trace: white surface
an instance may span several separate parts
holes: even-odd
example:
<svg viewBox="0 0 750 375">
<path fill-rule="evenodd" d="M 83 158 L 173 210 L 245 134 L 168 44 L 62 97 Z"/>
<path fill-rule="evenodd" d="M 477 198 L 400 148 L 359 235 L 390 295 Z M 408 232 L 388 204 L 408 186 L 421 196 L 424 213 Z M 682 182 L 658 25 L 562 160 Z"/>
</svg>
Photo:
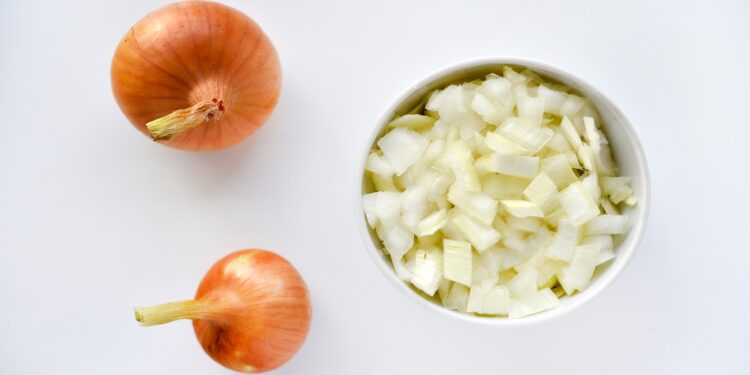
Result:
<svg viewBox="0 0 750 375">
<path fill-rule="evenodd" d="M 278 374 L 486 373 L 522 371 L 526 373 L 747 373 L 748 291 L 745 281 L 750 257 L 747 247 L 748 177 L 744 151 L 750 132 L 747 120 L 750 5 L 738 0 L 689 5 L 684 2 L 546 2 L 531 6 L 521 1 L 473 3 L 450 1 L 408 2 L 229 2 L 253 16 L 269 33 L 281 56 L 284 72 L 283 95 L 275 113 L 262 131 L 236 148 L 212 154 L 185 153 L 155 145 L 131 127 L 115 105 L 109 86 L 109 63 L 116 44 L 131 24 L 158 5 L 144 1 L 0 2 L 0 114 L 0 333 L 0 374 L 229 374 L 203 354 L 187 321 L 148 329 L 136 326 L 130 307 L 191 297 L 204 272 L 222 255 L 243 247 L 270 247 L 292 260 L 309 283 L 314 305 L 314 322 L 306 345 Z M 503 331 L 449 319 L 412 303 L 388 283 L 366 253 L 354 223 L 351 195 L 355 164 L 364 140 L 380 112 L 406 85 L 437 68 L 475 55 L 526 55 L 555 63 L 583 77 L 620 105 L 640 135 L 651 167 L 653 205 L 643 245 L 621 277 L 603 294 L 571 314 L 535 327 Z"/>
</svg>

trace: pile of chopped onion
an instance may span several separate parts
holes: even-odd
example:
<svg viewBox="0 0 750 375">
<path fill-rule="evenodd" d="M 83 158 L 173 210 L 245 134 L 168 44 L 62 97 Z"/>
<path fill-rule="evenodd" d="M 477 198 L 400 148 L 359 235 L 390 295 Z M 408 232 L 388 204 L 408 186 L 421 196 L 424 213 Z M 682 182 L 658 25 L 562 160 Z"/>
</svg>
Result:
<svg viewBox="0 0 750 375">
<path fill-rule="evenodd" d="M 629 228 L 628 209 L 636 204 L 629 178 L 619 176 L 595 109 L 588 99 L 572 93 L 569 88 L 547 82 L 529 70 L 518 72 L 506 65 L 501 75 L 491 74 L 484 79 L 450 86 L 431 93 L 425 107 L 393 120 L 376 143 L 366 162 L 366 173 L 374 192 L 362 196 L 367 223 L 374 229 L 398 276 L 422 293 L 449 308 L 465 313 L 518 318 L 557 307 L 560 297 L 584 290 L 589 285 L 596 268 L 615 258 L 613 242 Z"/>
</svg>

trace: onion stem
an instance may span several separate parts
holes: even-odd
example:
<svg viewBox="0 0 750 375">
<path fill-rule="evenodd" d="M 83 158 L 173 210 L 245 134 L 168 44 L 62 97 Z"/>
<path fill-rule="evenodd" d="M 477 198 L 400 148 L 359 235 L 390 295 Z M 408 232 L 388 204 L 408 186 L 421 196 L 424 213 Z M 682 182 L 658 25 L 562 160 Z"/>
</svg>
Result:
<svg viewBox="0 0 750 375">
<path fill-rule="evenodd" d="M 135 318 L 143 326 L 151 326 L 163 324 L 182 319 L 204 319 L 216 315 L 219 309 L 210 302 L 199 300 L 187 300 L 183 301 L 167 303 L 149 307 L 139 307 L 134 309 L 135 314 Z"/>
<path fill-rule="evenodd" d="M 224 110 L 223 101 L 214 99 L 211 101 L 206 101 L 198 103 L 188 108 L 177 110 L 165 116 L 149 122 L 146 125 L 148 130 L 154 141 L 167 140 L 182 132 L 195 127 L 206 121 L 216 120 L 220 117 Z"/>
</svg>

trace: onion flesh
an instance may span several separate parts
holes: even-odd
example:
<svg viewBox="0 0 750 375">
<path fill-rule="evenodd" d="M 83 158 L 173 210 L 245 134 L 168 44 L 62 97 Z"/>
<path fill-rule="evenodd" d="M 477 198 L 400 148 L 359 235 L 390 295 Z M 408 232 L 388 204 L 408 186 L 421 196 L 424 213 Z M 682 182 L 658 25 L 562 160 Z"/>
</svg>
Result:
<svg viewBox="0 0 750 375">
<path fill-rule="evenodd" d="M 450 309 L 466 313 L 518 318 L 559 306 L 559 297 L 583 291 L 590 284 L 595 270 L 616 258 L 615 241 L 629 230 L 629 208 L 638 203 L 628 178 L 619 176 L 596 110 L 590 102 L 566 87 L 545 82 L 543 78 L 528 70 L 517 72 L 510 67 L 502 67 L 502 75 L 490 74 L 483 80 L 455 84 L 429 94 L 425 107 L 391 121 L 367 160 L 366 173 L 373 192 L 362 197 L 367 221 L 381 240 L 399 278 L 410 283 L 418 292 Z"/>
</svg>

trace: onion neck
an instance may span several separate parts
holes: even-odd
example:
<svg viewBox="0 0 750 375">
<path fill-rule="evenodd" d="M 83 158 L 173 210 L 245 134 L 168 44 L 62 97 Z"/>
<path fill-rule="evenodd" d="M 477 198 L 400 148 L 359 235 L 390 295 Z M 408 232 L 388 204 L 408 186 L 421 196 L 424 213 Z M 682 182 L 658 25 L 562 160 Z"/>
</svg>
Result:
<svg viewBox="0 0 750 375">
<path fill-rule="evenodd" d="M 214 98 L 212 101 L 202 101 L 188 108 L 177 110 L 165 116 L 149 122 L 146 125 L 148 130 L 154 141 L 169 140 L 174 136 L 209 121 L 215 121 L 219 119 L 225 110 L 223 101 Z"/>
<path fill-rule="evenodd" d="M 226 308 L 210 301 L 198 300 L 186 300 L 184 301 L 174 302 L 148 307 L 139 307 L 134 309 L 135 314 L 135 318 L 142 326 L 153 326 L 168 323 L 180 319 L 199 320 L 215 320 L 225 314 Z"/>
</svg>

